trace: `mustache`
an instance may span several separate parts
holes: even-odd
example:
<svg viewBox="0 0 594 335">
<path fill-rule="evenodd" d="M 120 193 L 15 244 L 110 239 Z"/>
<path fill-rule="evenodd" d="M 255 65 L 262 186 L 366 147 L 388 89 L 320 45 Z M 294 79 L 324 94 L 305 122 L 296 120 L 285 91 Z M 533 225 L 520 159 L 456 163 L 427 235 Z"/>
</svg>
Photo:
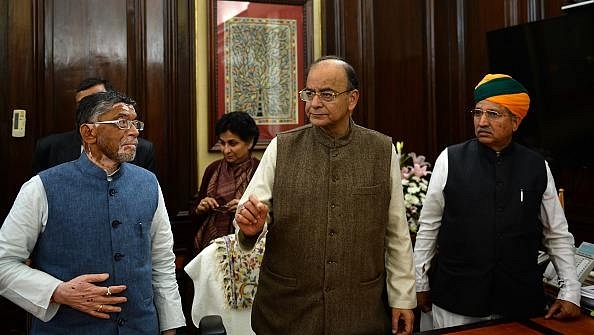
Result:
<svg viewBox="0 0 594 335">
<path fill-rule="evenodd" d="M 311 115 L 324 115 L 328 114 L 327 112 L 323 112 L 317 113 L 313 112 L 313 113 L 310 111 L 305 111 L 305 114 L 307 118 L 310 118 Z"/>
</svg>

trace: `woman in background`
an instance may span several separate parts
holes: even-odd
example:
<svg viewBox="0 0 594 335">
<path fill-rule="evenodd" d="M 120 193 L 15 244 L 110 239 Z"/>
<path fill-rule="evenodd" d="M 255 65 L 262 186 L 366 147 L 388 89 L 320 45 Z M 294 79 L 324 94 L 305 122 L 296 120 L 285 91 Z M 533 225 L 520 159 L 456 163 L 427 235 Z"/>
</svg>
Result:
<svg viewBox="0 0 594 335">
<path fill-rule="evenodd" d="M 259 163 L 258 159 L 252 156 L 252 150 L 258 141 L 259 131 L 255 122 L 249 114 L 244 112 L 230 112 L 222 116 L 215 125 L 215 133 L 219 140 L 220 149 L 223 154 L 223 158 L 212 163 L 206 168 L 196 200 L 192 205 L 190 212 L 197 217 L 199 225 L 198 231 L 194 240 L 194 245 L 196 254 L 206 247 L 214 239 L 234 232 L 234 228 L 232 223 L 237 204 L 253 175 Z"/>
</svg>

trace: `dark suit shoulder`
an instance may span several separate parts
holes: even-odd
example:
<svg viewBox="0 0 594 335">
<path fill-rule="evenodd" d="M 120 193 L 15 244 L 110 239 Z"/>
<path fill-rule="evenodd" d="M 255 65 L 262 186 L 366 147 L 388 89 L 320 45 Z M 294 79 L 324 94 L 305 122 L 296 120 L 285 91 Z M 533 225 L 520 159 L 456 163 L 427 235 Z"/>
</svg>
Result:
<svg viewBox="0 0 594 335">
<path fill-rule="evenodd" d="M 155 153 L 155 149 L 153 143 L 143 138 L 138 137 L 138 143 L 136 151 L 136 155 L 134 160 L 131 163 L 144 168 L 156 174 Z"/>
<path fill-rule="evenodd" d="M 78 133 L 74 131 L 52 134 L 41 138 L 37 141 L 35 150 L 33 154 L 32 165 L 33 174 L 37 174 L 41 171 L 59 164 L 76 159 L 80 156 L 81 150 L 81 141 Z"/>
<path fill-rule="evenodd" d="M 81 143 L 78 133 L 72 131 L 68 131 L 70 132 L 56 133 L 45 136 L 41 138 L 37 141 L 37 147 L 46 147 L 58 145 L 62 145 L 68 143 L 76 142 L 79 147 Z"/>
</svg>

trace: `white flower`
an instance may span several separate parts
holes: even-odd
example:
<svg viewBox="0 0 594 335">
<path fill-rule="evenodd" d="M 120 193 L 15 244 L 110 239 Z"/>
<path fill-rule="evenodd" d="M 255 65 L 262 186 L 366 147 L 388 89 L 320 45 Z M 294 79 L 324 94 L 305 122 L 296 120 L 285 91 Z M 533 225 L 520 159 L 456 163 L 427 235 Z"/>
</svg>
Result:
<svg viewBox="0 0 594 335">
<path fill-rule="evenodd" d="M 426 194 L 428 186 L 428 182 L 431 172 L 429 169 L 431 165 L 425 161 L 425 157 L 421 155 L 417 156 L 414 152 L 406 154 L 402 154 L 403 142 L 397 142 L 397 151 L 400 158 L 401 172 L 401 179 L 403 190 L 405 209 L 406 207 L 406 216 L 410 231 L 416 233 L 418 229 L 418 221 L 420 213 Z M 404 165 L 411 158 L 413 165 Z"/>
</svg>

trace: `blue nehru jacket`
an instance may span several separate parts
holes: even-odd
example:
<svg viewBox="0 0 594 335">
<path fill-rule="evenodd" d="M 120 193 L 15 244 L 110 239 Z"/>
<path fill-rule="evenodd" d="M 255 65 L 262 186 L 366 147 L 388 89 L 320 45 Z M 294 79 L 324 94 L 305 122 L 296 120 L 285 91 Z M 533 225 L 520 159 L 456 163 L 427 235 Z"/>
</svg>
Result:
<svg viewBox="0 0 594 335">
<path fill-rule="evenodd" d="M 127 290 L 122 293 L 129 301 L 121 305 L 122 313 L 112 313 L 109 320 L 99 319 L 65 306 L 61 306 L 56 316 L 46 323 L 34 318 L 31 334 L 158 334 L 159 330 L 156 310 L 153 302 L 151 244 L 150 227 L 158 202 L 158 183 L 154 174 L 144 169 L 124 162 L 118 171 L 111 177 L 89 160 L 83 153 L 78 160 L 62 164 L 39 173 L 44 186 L 48 203 L 48 218 L 46 228 L 39 238 L 33 254 L 33 263 L 35 267 L 66 282 L 81 274 L 109 273 L 109 280 L 96 285 L 127 285 Z"/>
</svg>

